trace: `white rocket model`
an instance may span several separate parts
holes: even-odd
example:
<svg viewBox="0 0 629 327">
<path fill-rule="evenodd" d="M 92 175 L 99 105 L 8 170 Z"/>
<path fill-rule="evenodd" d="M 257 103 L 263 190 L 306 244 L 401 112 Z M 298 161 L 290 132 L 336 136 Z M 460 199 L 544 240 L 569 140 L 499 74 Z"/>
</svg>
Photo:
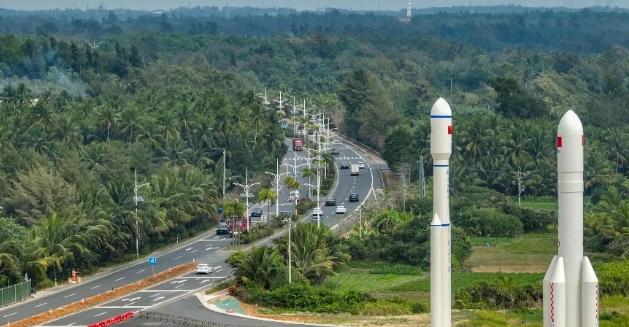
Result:
<svg viewBox="0 0 629 327">
<path fill-rule="evenodd" d="M 585 140 L 581 121 L 573 111 L 569 110 L 562 118 L 559 124 L 557 135 L 558 201 L 558 231 L 559 235 L 558 250 L 558 255 L 553 258 L 543 281 L 543 309 L 544 327 L 598 327 L 598 280 L 588 258 L 583 256 L 583 202 L 584 184 L 583 180 L 584 162 L 584 146 Z"/>
<path fill-rule="evenodd" d="M 430 255 L 431 273 L 431 327 L 451 327 L 451 232 L 449 208 L 449 161 L 452 151 L 452 133 L 453 133 L 451 108 L 443 98 L 439 98 L 432 107 L 430 118 L 431 129 L 430 146 L 433 163 L 433 206 L 434 218 L 431 224 L 430 235 L 431 248 Z"/>
</svg>

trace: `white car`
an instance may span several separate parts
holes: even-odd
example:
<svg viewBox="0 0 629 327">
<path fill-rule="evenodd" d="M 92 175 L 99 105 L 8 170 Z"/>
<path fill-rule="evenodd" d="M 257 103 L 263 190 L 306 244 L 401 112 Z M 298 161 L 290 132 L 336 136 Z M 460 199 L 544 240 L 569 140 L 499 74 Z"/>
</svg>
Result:
<svg viewBox="0 0 629 327">
<path fill-rule="evenodd" d="M 208 264 L 198 264 L 196 270 L 196 274 L 207 274 L 211 273 L 211 266 L 210 268 Z"/>
<path fill-rule="evenodd" d="M 358 165 L 359 169 L 364 169 L 365 167 L 364 163 L 362 162 L 358 162 Z"/>
<path fill-rule="evenodd" d="M 344 206 L 337 206 L 335 213 L 338 214 L 345 214 L 347 210 L 346 209 Z"/>
<path fill-rule="evenodd" d="M 312 215 L 315 216 L 321 216 L 323 214 L 323 210 L 320 208 L 314 208 L 313 211 Z"/>
</svg>

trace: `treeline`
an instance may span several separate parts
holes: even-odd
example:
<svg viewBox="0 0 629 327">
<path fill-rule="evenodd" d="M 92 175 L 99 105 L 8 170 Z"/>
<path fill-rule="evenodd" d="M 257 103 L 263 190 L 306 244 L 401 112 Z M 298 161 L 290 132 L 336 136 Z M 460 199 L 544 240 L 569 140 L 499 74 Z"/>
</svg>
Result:
<svg viewBox="0 0 629 327">
<path fill-rule="evenodd" d="M 523 46 L 527 48 L 547 51 L 562 50 L 585 54 L 596 54 L 614 45 L 629 46 L 629 38 L 625 35 L 629 27 L 627 20 L 629 13 L 620 9 L 599 8 L 583 9 L 577 12 L 568 11 L 564 8 L 556 10 L 528 8 L 523 11 L 514 6 L 503 6 L 490 13 L 486 9 L 473 7 L 435 8 L 416 11 L 410 24 L 399 22 L 398 17 L 405 15 L 405 11 L 381 13 L 362 13 L 333 10 L 326 12 L 297 12 L 289 8 L 264 9 L 224 7 L 182 8 L 168 12 L 146 12 L 79 10 L 57 11 L 50 13 L 39 12 L 26 14 L 7 13 L 1 16 L 0 27 L 6 33 L 49 36 L 58 34 L 69 35 L 87 42 L 97 42 L 106 37 L 124 33 L 146 32 L 185 33 L 192 35 L 244 35 L 260 37 L 273 37 L 290 34 L 303 36 L 312 33 L 324 33 L 331 36 L 352 35 L 377 35 L 398 40 L 410 36 L 430 36 L 478 47 L 493 53 L 500 53 L 503 49 Z"/>
<path fill-rule="evenodd" d="M 45 89 L 35 91 L 23 83 L 10 83 L 1 91 L 0 118 L 0 204 L 4 218 L 0 218 L 0 284 L 5 285 L 21 281 L 26 272 L 38 288 L 49 285 L 53 279 L 65 279 L 73 268 L 85 275 L 100 266 L 135 258 L 135 239 L 139 238 L 141 254 L 148 253 L 161 246 L 206 230 L 216 223 L 215 215 L 220 204 L 224 161 L 230 191 L 234 182 L 244 182 L 245 170 L 250 172 L 249 180 L 256 179 L 268 184 L 270 180 L 257 177 L 265 170 L 274 171 L 277 158 L 285 154 L 284 135 L 276 112 L 265 108 L 257 97 L 227 74 L 222 74 L 207 65 L 178 65 L 154 64 L 149 67 L 133 70 L 133 75 L 122 79 L 105 71 L 86 80 L 90 88 L 99 89 L 89 97 L 71 96 L 68 92 Z M 140 199 L 136 209 L 134 198 L 134 180 L 136 172 Z"/>
</svg>

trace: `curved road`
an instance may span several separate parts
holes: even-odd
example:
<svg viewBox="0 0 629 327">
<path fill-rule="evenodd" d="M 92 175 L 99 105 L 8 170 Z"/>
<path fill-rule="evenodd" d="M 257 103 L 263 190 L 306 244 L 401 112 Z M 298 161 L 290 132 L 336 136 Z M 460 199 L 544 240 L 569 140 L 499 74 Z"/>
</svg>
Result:
<svg viewBox="0 0 629 327">
<path fill-rule="evenodd" d="M 223 235 L 217 236 L 212 233 L 208 236 L 187 242 L 181 246 L 157 256 L 157 264 L 153 267 L 155 272 L 163 271 L 170 267 L 192 261 L 193 257 L 198 262 L 206 263 L 215 268 L 215 274 L 207 276 L 197 276 L 193 273 L 173 279 L 159 285 L 132 294 L 125 297 L 48 323 L 42 326 L 86 326 L 129 311 L 143 311 L 160 306 L 160 312 L 167 313 L 171 312 L 191 318 L 202 315 L 204 320 L 235 324 L 234 319 L 246 320 L 248 325 L 257 326 L 264 326 L 262 321 L 234 317 L 210 311 L 200 305 L 202 311 L 189 303 L 199 300 L 192 294 L 206 288 L 215 281 L 231 275 L 231 268 L 225 265 L 225 259 L 232 253 L 220 250 L 229 244 L 230 239 Z M 102 277 L 73 286 L 45 297 L 35 299 L 0 310 L 0 320 L 17 321 L 79 300 L 101 293 L 114 287 L 119 287 L 149 276 L 153 273 L 147 262 L 140 262 L 115 271 Z M 356 163 L 361 161 L 365 163 L 365 169 L 360 169 L 360 176 L 350 176 L 349 169 L 337 170 L 339 174 L 337 187 L 332 196 L 336 198 L 338 205 L 343 205 L 348 209 L 348 213 L 357 209 L 359 205 L 375 195 L 372 190 L 382 188 L 382 178 L 379 173 L 377 164 L 354 147 L 343 144 L 334 144 L 339 150 L 336 160 L 337 166 L 342 162 Z M 321 202 L 323 214 L 321 223 L 331 227 L 342 218 L 335 214 L 335 207 L 325 207 L 323 198 Z M 306 152 L 292 152 L 290 148 L 285 160 L 290 160 L 296 155 L 298 161 L 306 162 Z M 280 204 L 284 203 L 285 209 L 280 206 L 280 211 L 289 211 L 288 192 L 280 192 Z M 360 202 L 347 202 L 347 196 L 353 192 L 360 194 Z M 307 186 L 302 186 L 308 182 L 298 179 L 302 185 L 300 194 L 307 194 Z M 268 322 L 268 326 L 276 326 L 279 324 Z M 310 215 L 302 221 L 311 221 Z M 266 212 L 266 205 L 260 207 Z M 281 326 L 291 326 L 289 323 Z M 274 212 L 273 205 L 270 212 Z"/>
</svg>

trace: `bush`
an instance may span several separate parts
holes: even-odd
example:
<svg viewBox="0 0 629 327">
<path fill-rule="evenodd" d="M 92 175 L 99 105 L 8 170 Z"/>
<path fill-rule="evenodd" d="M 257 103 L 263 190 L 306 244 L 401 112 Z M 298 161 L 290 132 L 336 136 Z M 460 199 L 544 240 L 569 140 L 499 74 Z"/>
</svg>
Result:
<svg viewBox="0 0 629 327">
<path fill-rule="evenodd" d="M 256 303 L 262 305 L 271 307 L 287 309 L 292 311 L 324 313 L 344 313 L 358 314 L 366 303 L 377 302 L 369 294 L 355 291 L 338 291 L 322 286 L 311 286 L 306 284 L 296 283 L 288 284 L 280 287 L 272 291 L 265 291 L 260 287 L 252 283 L 247 283 L 244 287 L 237 291 L 236 295 L 244 302 Z"/>
<path fill-rule="evenodd" d="M 599 279 L 600 291 L 602 295 L 621 295 L 625 296 L 629 295 L 629 260 L 607 263 L 601 265 L 597 271 L 597 275 Z"/>
<path fill-rule="evenodd" d="M 522 222 L 517 217 L 500 212 L 494 208 L 471 208 L 473 209 L 464 210 L 458 214 L 453 222 L 454 225 L 463 228 L 470 236 L 485 237 L 514 237 L 521 236 L 524 230 Z"/>
<path fill-rule="evenodd" d="M 524 309 L 538 306 L 543 300 L 543 289 L 538 285 L 524 284 L 526 285 L 511 285 L 513 286 L 491 284 L 486 282 L 482 282 L 472 286 L 461 289 L 455 293 L 455 297 L 454 308 L 461 309 Z"/>
<path fill-rule="evenodd" d="M 296 207 L 297 209 L 297 213 L 299 214 L 303 214 L 312 209 L 316 206 L 316 202 L 314 201 L 302 201 L 304 202 L 299 202 Z"/>
<path fill-rule="evenodd" d="M 243 231 L 240 236 L 240 240 L 242 244 L 249 244 L 255 241 L 272 235 L 274 230 L 266 224 L 258 224 L 252 228 L 248 231 Z"/>
<path fill-rule="evenodd" d="M 508 203 L 502 207 L 504 213 L 517 217 L 523 225 L 523 231 L 526 233 L 541 231 L 545 231 L 548 225 L 552 224 L 556 219 L 556 212 L 540 211 L 534 210 L 529 208 L 521 207 L 513 203 Z"/>
<path fill-rule="evenodd" d="M 387 299 L 383 299 L 376 302 L 371 302 L 365 303 L 363 308 L 360 312 L 361 315 L 368 316 L 378 316 L 401 315 L 425 313 L 429 311 L 426 305 L 420 302 L 399 298 L 389 298 Z"/>
</svg>

